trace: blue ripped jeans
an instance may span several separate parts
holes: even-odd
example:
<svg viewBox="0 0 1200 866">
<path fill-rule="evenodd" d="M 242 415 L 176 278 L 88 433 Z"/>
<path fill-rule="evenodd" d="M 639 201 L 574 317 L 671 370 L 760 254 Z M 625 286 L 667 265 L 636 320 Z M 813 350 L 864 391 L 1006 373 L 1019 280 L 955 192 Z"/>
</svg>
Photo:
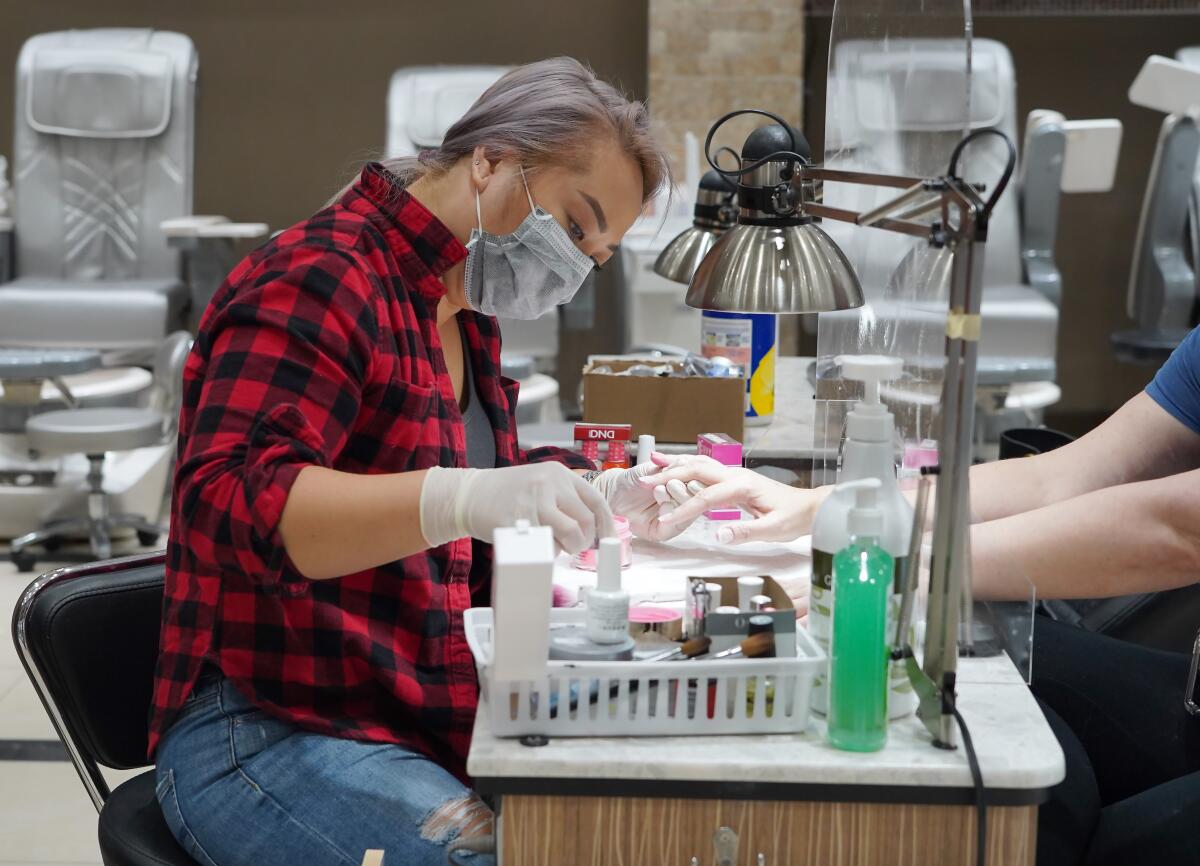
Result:
<svg viewBox="0 0 1200 866">
<path fill-rule="evenodd" d="M 206 671 L 157 750 L 157 796 L 168 826 L 183 848 L 202 866 L 360 866 L 366 849 L 383 849 L 385 866 L 440 866 L 447 863 L 494 866 L 494 854 L 451 849 L 482 847 L 469 841 L 491 834 L 491 811 L 472 791 L 433 761 L 401 746 L 365 743 L 306 732 L 266 714 L 247 701 L 229 681 Z"/>
</svg>

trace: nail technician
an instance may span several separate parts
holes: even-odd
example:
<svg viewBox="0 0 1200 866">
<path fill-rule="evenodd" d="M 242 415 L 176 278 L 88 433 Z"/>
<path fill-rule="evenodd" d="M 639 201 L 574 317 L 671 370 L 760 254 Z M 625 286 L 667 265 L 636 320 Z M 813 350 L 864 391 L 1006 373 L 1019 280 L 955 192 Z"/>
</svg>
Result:
<svg viewBox="0 0 1200 866">
<path fill-rule="evenodd" d="M 366 847 L 382 848 L 396 865 L 441 864 L 453 848 L 465 862 L 487 863 L 492 811 L 465 783 L 465 761 L 477 699 L 475 667 L 463 633 L 462 611 L 488 595 L 491 531 L 524 515 L 552 528 L 557 545 L 573 554 L 613 531 L 611 510 L 630 515 L 635 529 L 653 537 L 658 505 L 636 479 L 646 469 L 583 474 L 589 462 L 560 449 L 519 450 L 515 426 L 517 384 L 500 376 L 498 315 L 532 319 L 571 299 L 593 268 L 604 266 L 645 203 L 668 177 L 665 158 L 649 131 L 647 112 L 574 60 L 561 57 L 517 68 L 498 81 L 448 131 L 443 145 L 414 159 L 371 165 L 330 206 L 256 250 L 232 271 L 208 308 L 187 366 L 168 555 L 164 617 L 151 723 L 159 802 L 172 833 L 203 866 L 358 864 Z"/>
<path fill-rule="evenodd" d="M 973 585 L 978 598 L 1029 598 L 1026 578 L 1036 586 L 1038 598 L 1100 597 L 1165 590 L 1200 581 L 1200 327 L 1189 334 L 1147 387 L 1097 428 L 1067 446 L 1033 457 L 974 466 L 971 471 Z M 1036 627 L 1032 686 L 1067 755 L 1067 777 L 1040 812 L 1038 864 L 1195 864 L 1200 850 L 1200 720 L 1185 713 L 1182 693 L 1191 660 L 1187 654 L 1162 652 L 1039 618 Z M 728 541 L 786 540 L 806 533 L 828 488 L 800 491 L 749 472 L 691 456 L 647 481 L 683 503 L 666 520 L 683 526 L 707 510 L 741 504 L 757 518 L 725 529 Z M 707 486 L 689 501 L 686 484 L 695 481 Z"/>
</svg>

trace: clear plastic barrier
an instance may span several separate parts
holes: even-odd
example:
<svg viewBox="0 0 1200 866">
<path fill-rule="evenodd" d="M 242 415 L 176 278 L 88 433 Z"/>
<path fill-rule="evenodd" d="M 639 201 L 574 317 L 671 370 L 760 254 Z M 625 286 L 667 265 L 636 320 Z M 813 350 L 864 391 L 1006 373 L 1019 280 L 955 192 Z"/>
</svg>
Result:
<svg viewBox="0 0 1200 866">
<path fill-rule="evenodd" d="M 825 158 L 826 168 L 919 177 L 944 174 L 953 149 L 971 125 L 970 0 L 837 0 L 832 21 L 828 77 Z M 856 384 L 841 380 L 835 359 L 840 354 L 887 354 L 905 360 L 903 378 L 887 387 L 883 397 L 898 422 L 897 458 L 920 451 L 924 441 L 936 438 L 943 363 L 949 256 L 918 238 L 826 220 L 822 226 L 844 250 L 862 282 L 867 304 L 859 310 L 821 314 L 818 322 L 816 461 L 813 481 L 833 481 L 848 402 L 857 396 Z M 899 190 L 828 182 L 823 189 L 824 204 L 863 212 L 894 197 Z"/>
<path fill-rule="evenodd" d="M 973 620 L 973 640 L 977 656 L 983 656 L 993 649 L 1005 652 L 1025 683 L 1031 683 L 1033 671 L 1033 644 L 1035 624 L 1036 592 L 1034 585 L 1022 576 L 1021 580 L 1026 588 L 1027 597 L 1020 600 L 997 602 L 976 602 Z M 1011 670 L 1003 669 L 993 672 L 988 668 L 978 673 L 959 674 L 962 681 L 1006 682 L 1011 680 Z"/>
<path fill-rule="evenodd" d="M 1025 587 L 1021 598 L 1008 601 L 974 601 L 969 619 L 965 616 L 961 618 L 959 636 L 960 657 L 976 659 L 971 664 L 958 666 L 958 682 L 1008 684 L 1020 681 L 1031 683 L 1033 669 L 1033 644 L 1035 624 L 1036 588 L 1022 572 L 1013 574 L 1014 585 Z M 918 667 L 923 664 L 924 635 L 930 552 L 927 533 L 918 568 L 918 583 L 913 594 L 912 611 L 908 618 L 907 640 Z"/>
</svg>

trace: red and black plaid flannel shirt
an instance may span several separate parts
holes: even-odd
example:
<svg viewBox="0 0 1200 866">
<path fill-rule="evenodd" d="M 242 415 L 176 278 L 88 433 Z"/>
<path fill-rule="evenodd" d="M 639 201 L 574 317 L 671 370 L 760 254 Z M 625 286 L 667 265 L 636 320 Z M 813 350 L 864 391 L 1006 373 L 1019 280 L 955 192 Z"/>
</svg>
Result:
<svg viewBox="0 0 1200 866">
<path fill-rule="evenodd" d="M 389 473 L 467 464 L 464 427 L 441 350 L 434 311 L 445 290 L 440 276 L 467 255 L 462 244 L 382 167 L 371 164 L 342 200 L 270 241 L 234 268 L 206 311 L 186 369 L 167 563 L 164 614 L 150 725 L 150 755 L 208 661 L 262 708 L 308 730 L 341 737 L 402 744 L 422 751 L 462 778 L 477 699 L 476 674 L 463 629 L 462 611 L 485 597 L 490 578 L 490 547 L 466 538 L 372 569 L 330 580 L 308 581 L 290 564 L 277 529 L 290 487 L 304 466 L 319 465 L 354 473 Z M 519 452 L 514 417 L 518 385 L 499 374 L 500 335 L 494 318 L 463 312 L 463 329 L 479 396 L 495 433 L 497 466 L 554 459 L 575 468 L 592 468 L 584 459 L 558 448 Z"/>
</svg>

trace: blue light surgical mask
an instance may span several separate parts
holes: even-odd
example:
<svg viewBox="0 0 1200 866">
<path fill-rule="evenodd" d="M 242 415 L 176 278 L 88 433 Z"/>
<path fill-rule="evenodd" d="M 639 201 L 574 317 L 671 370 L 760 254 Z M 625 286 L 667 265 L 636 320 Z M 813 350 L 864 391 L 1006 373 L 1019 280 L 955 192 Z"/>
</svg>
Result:
<svg viewBox="0 0 1200 866">
<path fill-rule="evenodd" d="M 531 211 L 511 235 L 495 236 L 483 230 L 479 193 L 476 189 L 477 228 L 473 229 L 467 244 L 468 254 L 465 265 L 464 285 L 467 302 L 471 308 L 488 315 L 527 320 L 536 319 L 573 297 L 594 267 L 594 262 L 578 248 L 553 216 L 534 204 L 522 168 L 521 174 Z"/>
</svg>

